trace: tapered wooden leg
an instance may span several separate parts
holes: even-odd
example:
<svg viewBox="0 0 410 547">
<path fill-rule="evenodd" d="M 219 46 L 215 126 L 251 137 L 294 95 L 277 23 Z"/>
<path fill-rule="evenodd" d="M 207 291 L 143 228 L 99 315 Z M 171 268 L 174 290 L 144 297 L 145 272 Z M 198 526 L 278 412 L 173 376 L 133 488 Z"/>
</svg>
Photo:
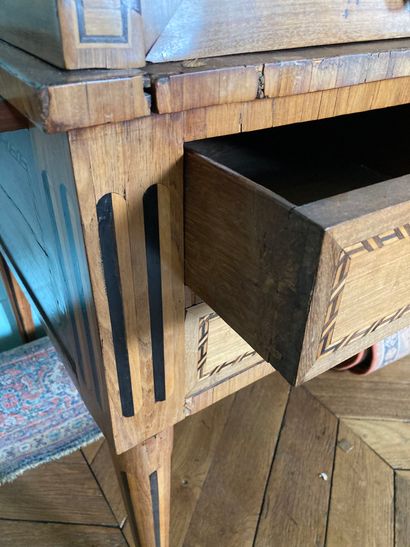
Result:
<svg viewBox="0 0 410 547">
<path fill-rule="evenodd" d="M 173 428 L 171 427 L 117 457 L 117 461 L 120 471 L 125 492 L 126 502 L 137 530 L 140 547 L 169 547 L 170 509 L 171 483 L 171 458 L 173 443 Z"/>
</svg>

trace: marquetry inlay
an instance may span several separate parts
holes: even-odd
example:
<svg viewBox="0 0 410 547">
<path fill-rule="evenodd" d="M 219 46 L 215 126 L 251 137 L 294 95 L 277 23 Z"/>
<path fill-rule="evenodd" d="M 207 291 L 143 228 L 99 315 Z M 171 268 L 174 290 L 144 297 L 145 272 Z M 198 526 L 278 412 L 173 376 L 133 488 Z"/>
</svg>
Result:
<svg viewBox="0 0 410 547">
<path fill-rule="evenodd" d="M 238 373 L 242 371 L 241 364 L 246 364 L 246 367 L 253 366 L 264 362 L 256 352 L 250 346 L 228 327 L 214 311 L 200 318 L 198 326 L 198 360 L 197 365 L 198 375 L 198 379 L 208 378 L 217 374 L 229 368 L 236 369 Z"/>
<path fill-rule="evenodd" d="M 410 248 L 410 224 L 406 224 L 383 233 L 358 242 L 344 249 L 340 255 L 319 348 L 319 357 L 337 350 L 402 317 L 410 311 L 410 304 L 402 304 L 409 297 L 410 281 L 407 274 L 406 265 Z M 368 324 L 348 330 L 347 326 L 357 325 L 363 317 Z M 364 307 L 369 301 L 371 308 L 368 313 Z M 344 314 L 343 327 L 340 327 L 341 313 Z M 360 288 L 357 281 L 361 275 L 362 280 Z M 401 253 L 397 249 L 398 244 L 402 245 Z M 394 245 L 394 251 L 390 250 Z"/>
<path fill-rule="evenodd" d="M 122 0 L 115 0 L 108 5 L 103 1 L 79 0 L 77 3 L 77 16 L 80 43 L 128 43 L 128 8 L 127 3 Z M 139 10 L 139 3 L 136 1 L 136 10 Z"/>
</svg>

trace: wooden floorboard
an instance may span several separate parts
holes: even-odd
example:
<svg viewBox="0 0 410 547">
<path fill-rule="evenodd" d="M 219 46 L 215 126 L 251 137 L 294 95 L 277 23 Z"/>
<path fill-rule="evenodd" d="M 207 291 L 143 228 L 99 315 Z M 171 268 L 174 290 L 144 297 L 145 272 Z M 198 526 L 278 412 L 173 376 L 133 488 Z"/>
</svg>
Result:
<svg viewBox="0 0 410 547">
<path fill-rule="evenodd" d="M 346 372 L 338 372 L 330 371 L 316 378 L 307 384 L 308 390 L 313 394 L 328 408 L 339 417 L 399 420 L 410 420 L 410 376 L 409 371 L 410 359 L 406 358 L 399 363 L 381 370 L 369 376 L 362 377 Z"/>
<path fill-rule="evenodd" d="M 4 519 L 21 519 L 35 521 L 115 526 L 117 522 L 111 510 L 81 453 L 77 452 L 72 455 L 55 462 L 44 465 L 27 472 L 12 483 L 0 487 L 0 516 Z"/>
<path fill-rule="evenodd" d="M 410 547 L 410 358 L 362 379 L 349 373 L 330 372 L 300 388 L 291 391 L 279 375 L 274 374 L 211 407 L 176 426 L 172 473 L 171 547 L 178 547 L 363 547 Z M 99 441 L 70 456 L 28 472 L 13 483 L 0 488 L 0 547 L 126 546 L 129 530 L 106 443 Z"/>
<path fill-rule="evenodd" d="M 0 521 L 0 543 L 2 547 L 127 547 L 127 543 L 119 529 L 97 526 L 70 525 L 30 522 L 21 522 L 17 523 L 13 521 Z"/>
<path fill-rule="evenodd" d="M 327 539 L 327 546 L 393 547 L 394 543 L 394 471 L 371 449 L 341 421 L 339 430 L 329 516 Z"/>
<path fill-rule="evenodd" d="M 206 478 L 214 458 L 218 443 L 225 426 L 234 397 L 232 396 L 223 400 L 177 425 L 175 429 L 174 446 L 172 466 L 172 496 L 175 501 L 171 506 L 171 545 L 179 546 L 183 543 Z"/>
<path fill-rule="evenodd" d="M 410 471 L 397 471 L 395 478 L 395 542 L 398 547 L 410 547 Z"/>
<path fill-rule="evenodd" d="M 106 499 L 114 514 L 117 523 L 122 527 L 126 518 L 126 511 L 118 484 L 117 476 L 112 462 L 109 449 L 108 444 L 104 442 L 93 459 L 91 465 L 91 469 Z"/>
<path fill-rule="evenodd" d="M 183 544 L 186 547 L 213 547 L 217 545 L 247 547 L 252 545 L 263 499 L 263 495 L 273 456 L 288 396 L 289 387 L 279 376 L 272 375 L 235 395 L 210 468 Z"/>
<path fill-rule="evenodd" d="M 104 438 L 102 438 L 88 445 L 87 445 L 81 449 L 81 451 L 89 464 L 91 464 L 98 453 L 98 452 L 105 441 Z"/>
<path fill-rule="evenodd" d="M 255 547 L 264 547 L 270 545 L 285 547 L 292 545 L 320 545 L 324 544 L 338 422 L 337 418 L 332 414 L 303 388 L 299 388 L 292 391 L 287 409 L 281 434 L 268 484 L 255 543 Z"/>
</svg>

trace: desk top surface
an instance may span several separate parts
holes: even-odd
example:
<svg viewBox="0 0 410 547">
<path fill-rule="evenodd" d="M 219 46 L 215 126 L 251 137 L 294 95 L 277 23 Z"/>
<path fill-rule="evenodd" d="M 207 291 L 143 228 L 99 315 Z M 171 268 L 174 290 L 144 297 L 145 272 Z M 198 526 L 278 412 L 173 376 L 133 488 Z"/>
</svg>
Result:
<svg viewBox="0 0 410 547">
<path fill-rule="evenodd" d="M 193 61 L 149 65 L 143 70 L 134 69 L 120 70 L 87 70 L 67 71 L 56 68 L 0 40 L 0 94 L 30 122 L 50 133 L 130 120 L 156 113 L 163 114 L 187 111 L 208 107 L 298 95 L 386 80 L 400 79 L 410 77 L 410 38 L 334 46 L 328 46 L 202 59 Z"/>
</svg>

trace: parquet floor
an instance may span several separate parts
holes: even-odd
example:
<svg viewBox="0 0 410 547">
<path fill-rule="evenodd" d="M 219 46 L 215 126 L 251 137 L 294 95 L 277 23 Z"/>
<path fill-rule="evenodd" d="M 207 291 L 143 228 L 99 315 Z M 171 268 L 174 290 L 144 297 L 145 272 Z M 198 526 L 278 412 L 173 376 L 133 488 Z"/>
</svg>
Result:
<svg viewBox="0 0 410 547">
<path fill-rule="evenodd" d="M 366 378 L 361 378 L 348 373 L 327 373 L 303 387 L 291 390 L 277 374 L 273 374 L 177 426 L 173 462 L 172 547 L 349 547 L 410 547 L 410 358 Z M 10 485 L 0 488 L 0 547 L 127 546 L 128 527 L 105 443 L 100 442 L 72 455 L 29 472 Z"/>
</svg>

